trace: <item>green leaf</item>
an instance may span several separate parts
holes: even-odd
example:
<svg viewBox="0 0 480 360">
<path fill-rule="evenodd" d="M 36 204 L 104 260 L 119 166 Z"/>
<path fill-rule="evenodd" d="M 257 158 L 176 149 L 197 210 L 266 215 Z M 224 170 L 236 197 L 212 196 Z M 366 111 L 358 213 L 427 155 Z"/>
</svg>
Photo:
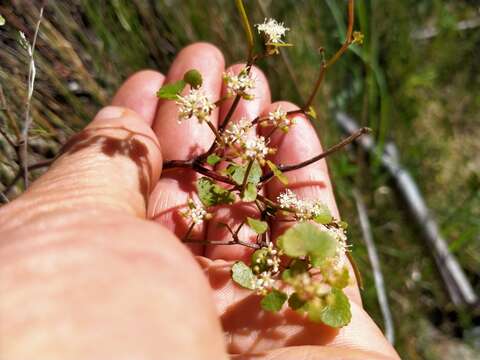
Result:
<svg viewBox="0 0 480 360">
<path fill-rule="evenodd" d="M 232 164 L 227 167 L 227 174 L 231 177 L 234 182 L 242 186 L 246 171 L 248 165 L 240 165 Z M 252 183 L 256 186 L 260 181 L 262 174 L 262 170 L 260 166 L 256 160 L 252 165 L 249 174 L 247 181 L 248 183 Z"/>
<path fill-rule="evenodd" d="M 229 204 L 234 202 L 235 198 L 234 194 L 227 190 L 214 183 L 211 179 L 204 177 L 197 180 L 197 191 L 200 199 L 203 204 L 207 207 L 215 205 L 224 204 Z"/>
<path fill-rule="evenodd" d="M 187 83 L 183 80 L 179 80 L 179 81 L 162 86 L 157 92 L 157 97 L 161 99 L 171 100 L 175 100 L 177 99 L 177 95 L 183 90 Z"/>
<path fill-rule="evenodd" d="M 340 290 L 333 287 L 331 293 L 327 296 L 326 301 L 326 305 L 321 312 L 320 317 L 323 323 L 332 327 L 338 328 L 342 327 L 346 325 L 350 322 L 351 318 L 350 303 L 346 295 Z"/>
<path fill-rule="evenodd" d="M 232 278 L 236 283 L 245 288 L 252 290 L 254 289 L 255 276 L 252 271 L 251 268 L 241 261 L 237 261 L 232 267 L 231 272 L 232 270 Z"/>
<path fill-rule="evenodd" d="M 256 200 L 257 196 L 257 190 L 256 185 L 255 185 L 252 183 L 247 183 L 247 185 L 243 194 L 242 200 L 245 202 L 252 202 Z"/>
<path fill-rule="evenodd" d="M 5 24 L 6 22 L 4 17 L 1 15 L 0 16 L 0 26 L 6 25 Z"/>
<path fill-rule="evenodd" d="M 309 301 L 304 304 L 306 312 L 307 312 L 309 320 L 313 322 L 320 323 L 322 322 L 322 312 L 326 306 L 324 301 L 321 299 L 317 297 Z"/>
<path fill-rule="evenodd" d="M 291 309 L 293 310 L 297 310 L 301 308 L 305 305 L 306 301 L 300 298 L 297 292 L 291 294 L 288 300 L 288 304 Z"/>
<path fill-rule="evenodd" d="M 222 158 L 215 154 L 212 154 L 208 156 L 206 161 L 207 161 L 208 164 L 213 166 L 220 162 Z"/>
<path fill-rule="evenodd" d="M 324 204 L 318 206 L 319 208 L 319 212 L 318 214 L 313 220 L 318 223 L 323 224 L 328 224 L 332 222 L 333 218 L 328 207 Z"/>
<path fill-rule="evenodd" d="M 336 273 L 332 278 L 330 282 L 331 285 L 336 288 L 341 289 L 342 289 L 349 285 L 350 279 L 349 271 L 347 267 L 344 267 Z"/>
<path fill-rule="evenodd" d="M 277 312 L 280 310 L 287 299 L 287 294 L 284 293 L 275 289 L 273 289 L 262 299 L 261 304 L 262 309 L 272 312 Z"/>
<path fill-rule="evenodd" d="M 267 159 L 267 164 L 273 173 L 282 184 L 287 185 L 288 185 L 288 179 L 274 163 L 268 160 Z"/>
<path fill-rule="evenodd" d="M 295 277 L 300 274 L 304 273 L 308 271 L 308 264 L 305 260 L 295 259 L 294 259 L 286 270 L 283 271 L 282 275 L 282 279 L 287 282 Z"/>
<path fill-rule="evenodd" d="M 335 255 L 336 251 L 336 242 L 334 238 L 326 232 L 321 230 L 311 223 L 304 222 L 296 225 L 286 231 L 283 235 L 279 237 L 277 244 L 283 250 L 285 254 L 291 257 L 302 257 L 308 255 L 314 257 L 319 261 Z"/>
<path fill-rule="evenodd" d="M 193 88 L 198 88 L 202 86 L 203 81 L 202 76 L 199 71 L 195 69 L 191 69 L 185 73 L 183 78 L 184 82 L 188 84 Z"/>
<path fill-rule="evenodd" d="M 264 221 L 259 220 L 248 217 L 247 218 L 247 222 L 248 226 L 254 230 L 257 234 L 262 234 L 266 232 L 268 228 L 268 223 Z"/>
</svg>

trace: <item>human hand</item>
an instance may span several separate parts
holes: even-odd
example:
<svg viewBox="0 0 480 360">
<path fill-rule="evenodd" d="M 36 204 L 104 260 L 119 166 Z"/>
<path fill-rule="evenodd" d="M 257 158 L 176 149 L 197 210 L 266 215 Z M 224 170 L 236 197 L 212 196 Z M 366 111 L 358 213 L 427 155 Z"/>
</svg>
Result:
<svg viewBox="0 0 480 360">
<path fill-rule="evenodd" d="M 368 315 L 363 311 L 357 287 L 353 284 L 347 291 L 352 305 L 352 322 L 340 330 L 308 322 L 290 309 L 278 314 L 267 314 L 259 310 L 259 297 L 231 283 L 229 262 L 249 257 L 249 249 L 244 247 L 194 244 L 190 246 L 205 274 L 179 240 L 187 232 L 188 225 L 178 212 L 193 191 L 197 175 L 190 169 L 161 171 L 163 161 L 188 159 L 205 151 L 215 138 L 207 126 L 193 122 L 177 123 L 175 103 L 157 101 L 155 93 L 164 81 L 171 82 L 181 78 L 185 71 L 194 68 L 201 72 L 204 80 L 203 88 L 212 99 L 221 97 L 224 61 L 220 52 L 209 44 L 190 45 L 179 53 L 165 79 L 160 73 L 149 71 L 139 72 L 127 80 L 117 92 L 110 107 L 103 109 L 86 129 L 67 144 L 62 155 L 47 173 L 34 183 L 25 194 L 0 210 L 0 354 L 6 359 L 45 358 L 52 359 L 113 358 L 224 359 L 225 342 L 229 353 L 243 359 L 254 358 L 268 359 L 347 358 L 358 359 L 397 358 L 396 354 Z M 301 115 L 297 115 L 297 124 L 285 135 L 276 135 L 271 139 L 279 151 L 274 155 L 276 163 L 295 163 L 322 152 L 314 128 Z M 289 173 L 289 187 L 302 197 L 318 198 L 328 205 L 333 213 L 337 212 L 325 162 L 319 162 Z M 255 208 L 246 203 L 218 209 L 208 225 L 195 227 L 193 235 L 196 239 L 227 240 L 228 233 L 215 225 L 219 221 L 237 225 L 245 216 L 255 216 Z M 257 82 L 254 100 L 240 103 L 231 121 L 246 115 L 252 118 L 277 107 L 278 103 L 271 104 L 268 83 L 259 69 L 253 69 Z M 264 189 L 265 196 L 274 198 L 284 187 L 274 179 Z M 225 102 L 212 116 L 212 122 L 217 125 L 227 112 L 230 102 Z M 246 227 L 238 234 L 243 241 L 252 241 L 254 235 Z M 273 239 L 285 230 L 285 223 L 272 224 Z M 295 105 L 281 102 L 286 111 Z M 237 65 L 230 68 L 237 73 L 242 67 Z"/>
</svg>

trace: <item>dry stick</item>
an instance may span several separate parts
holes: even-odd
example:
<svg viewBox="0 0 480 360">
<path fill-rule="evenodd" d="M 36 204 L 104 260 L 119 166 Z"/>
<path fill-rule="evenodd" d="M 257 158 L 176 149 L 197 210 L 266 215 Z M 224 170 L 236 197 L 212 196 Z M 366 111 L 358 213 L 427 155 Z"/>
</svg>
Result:
<svg viewBox="0 0 480 360">
<path fill-rule="evenodd" d="M 374 278 L 375 286 L 381 311 L 383 316 L 385 328 L 385 335 L 389 342 L 393 345 L 395 336 L 393 322 L 382 272 L 380 262 L 374 241 L 368 216 L 365 204 L 360 194 L 356 189 L 353 193 L 356 203 L 362 234 L 366 245 L 369 258 L 372 267 Z"/>
<path fill-rule="evenodd" d="M 278 169 L 283 172 L 287 172 L 299 169 L 305 167 L 322 159 L 339 150 L 340 149 L 356 140 L 359 137 L 371 131 L 369 128 L 364 127 L 359 129 L 354 133 L 339 143 L 331 147 L 324 152 L 310 159 L 300 163 L 292 165 L 279 165 Z M 262 183 L 267 181 L 271 179 L 274 175 L 273 171 L 269 171 L 269 172 L 262 176 L 261 181 Z"/>
<path fill-rule="evenodd" d="M 32 45 L 28 44 L 29 65 L 28 84 L 28 89 L 26 106 L 25 117 L 25 121 L 23 129 L 22 128 L 21 155 L 22 155 L 20 160 L 22 164 L 25 188 L 27 188 L 29 184 L 28 150 L 28 141 L 29 129 L 31 125 L 32 120 L 30 112 L 31 108 L 31 101 L 33 93 L 36 73 L 36 69 L 34 59 L 35 48 L 40 26 L 43 16 L 44 6 L 40 7 L 39 17 L 36 26 L 34 35 Z"/>
</svg>

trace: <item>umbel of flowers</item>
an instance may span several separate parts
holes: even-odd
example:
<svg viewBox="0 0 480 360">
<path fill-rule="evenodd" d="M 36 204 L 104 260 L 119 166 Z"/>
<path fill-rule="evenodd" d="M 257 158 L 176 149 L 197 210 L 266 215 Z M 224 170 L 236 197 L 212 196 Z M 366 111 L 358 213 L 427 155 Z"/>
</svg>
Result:
<svg viewBox="0 0 480 360">
<path fill-rule="evenodd" d="M 326 62 L 322 63 L 320 74 L 308 101 L 300 110 L 288 111 L 279 106 L 264 117 L 250 118 L 244 117 L 234 123 L 229 120 L 240 100 L 247 101 L 254 99 L 255 80 L 251 75 L 251 67 L 258 58 L 277 55 L 281 47 L 292 46 L 283 40 L 289 29 L 284 24 L 273 19 L 265 19 L 263 23 L 251 27 L 242 2 L 237 0 L 237 4 L 247 36 L 249 54 L 246 65 L 238 74 L 224 73 L 223 79 L 227 95 L 220 99 L 211 99 L 202 89 L 202 75 L 195 69 L 186 72 L 181 80 L 163 86 L 156 95 L 160 98 L 176 102 L 179 122 L 194 121 L 209 127 L 215 136 L 215 140 L 208 151 L 189 161 L 174 160 L 164 164 L 164 168 L 189 167 L 203 175 L 197 182 L 197 200 L 189 199 L 181 213 L 190 225 L 183 239 L 184 242 L 195 242 L 191 236 L 194 227 L 210 220 L 218 205 L 226 205 L 241 201 L 253 203 L 259 210 L 259 218 L 246 217 L 236 229 L 224 224 L 231 234 L 231 240 L 223 243 L 215 239 L 209 240 L 218 246 L 243 245 L 253 249 L 249 263 L 238 261 L 233 264 L 231 274 L 234 282 L 262 297 L 261 306 L 266 311 L 278 312 L 285 306 L 306 316 L 313 322 L 321 322 L 333 327 L 342 327 L 349 323 L 351 317 L 349 301 L 343 291 L 351 282 L 347 261 L 348 249 L 345 223 L 334 218 L 325 204 L 315 199 L 301 199 L 288 188 L 274 200 L 268 199 L 260 194 L 259 190 L 274 177 L 287 186 L 289 181 L 283 173 L 300 168 L 317 161 L 352 141 L 367 130 L 362 129 L 325 152 L 301 163 L 286 166 L 273 163 L 268 157 L 277 150 L 270 145 L 270 137 L 277 131 L 288 132 L 295 124 L 293 115 L 300 112 L 313 118 L 315 113 L 311 104 L 327 68 L 337 60 L 352 43 L 360 43 L 363 39 L 361 34 L 353 31 L 353 0 L 349 0 L 349 28 L 344 45 Z M 210 119 L 213 110 L 229 98 L 233 98 L 232 106 L 221 127 L 216 129 Z M 291 223 L 291 227 L 273 242 L 269 236 L 270 224 L 278 220 Z M 242 226 L 248 226 L 257 234 L 255 242 L 244 243 L 237 235 Z M 257 29 L 263 49 L 259 54 L 254 51 L 253 28 Z M 255 126 L 270 127 L 268 136 L 256 135 Z M 220 161 L 226 162 L 228 167 L 215 168 Z"/>
</svg>

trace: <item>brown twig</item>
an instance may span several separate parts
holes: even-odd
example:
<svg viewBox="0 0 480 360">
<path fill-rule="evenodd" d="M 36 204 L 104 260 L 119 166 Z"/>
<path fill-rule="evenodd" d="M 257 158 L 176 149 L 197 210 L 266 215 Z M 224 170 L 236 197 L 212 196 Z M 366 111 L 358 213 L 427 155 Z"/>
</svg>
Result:
<svg viewBox="0 0 480 360">
<path fill-rule="evenodd" d="M 260 247 L 261 246 L 255 243 L 250 243 L 243 241 L 239 240 L 223 241 L 209 240 L 205 240 L 185 239 L 187 240 L 182 240 L 183 243 L 190 243 L 204 245 L 239 245 L 245 246 L 254 249 L 259 249 Z"/>
<path fill-rule="evenodd" d="M 322 159 L 337 151 L 356 140 L 359 137 L 371 131 L 369 128 L 364 127 L 359 129 L 354 133 L 339 143 L 331 147 L 324 152 L 303 162 L 291 165 L 279 165 L 278 169 L 283 172 L 287 172 L 299 169 L 305 167 Z M 273 171 L 269 171 L 269 172 L 262 176 L 261 181 L 263 183 L 271 179 L 274 175 Z"/>
<path fill-rule="evenodd" d="M 302 108 L 305 112 L 311 106 L 316 95 L 322 83 L 328 68 L 338 61 L 338 60 L 345 52 L 348 48 L 352 42 L 352 38 L 354 22 L 354 0 L 349 0 L 348 5 L 348 27 L 346 35 L 344 42 L 338 51 L 326 62 L 322 61 L 320 71 L 313 89 L 306 103 Z"/>
</svg>

